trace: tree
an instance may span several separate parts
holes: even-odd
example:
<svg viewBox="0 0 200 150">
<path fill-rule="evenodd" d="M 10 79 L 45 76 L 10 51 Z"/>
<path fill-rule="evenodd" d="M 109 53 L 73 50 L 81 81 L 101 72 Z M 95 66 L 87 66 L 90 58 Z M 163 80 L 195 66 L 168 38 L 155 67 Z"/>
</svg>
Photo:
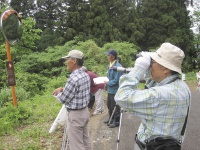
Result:
<svg viewBox="0 0 200 150">
<path fill-rule="evenodd" d="M 200 22 L 199 24 L 200 20 L 200 11 L 195 11 L 194 13 L 193 24 L 196 30 L 196 32 L 194 34 L 194 43 L 196 55 L 196 58 L 194 59 L 197 64 L 198 69 L 200 69 Z"/>
<path fill-rule="evenodd" d="M 63 19 L 66 14 L 65 8 L 66 10 L 66 5 L 64 2 L 60 2 L 56 0 L 38 0 L 37 3 L 37 9 L 38 9 L 34 16 L 36 20 L 36 27 L 44 31 L 41 35 L 41 39 L 37 41 L 38 48 L 37 51 L 43 51 L 49 46 L 61 45 L 65 43 L 66 41 L 66 39 L 64 39 L 64 35 L 66 31 L 65 25 L 66 21 Z"/>
<path fill-rule="evenodd" d="M 23 19 L 23 31 L 22 40 L 21 38 L 20 42 L 18 46 L 18 50 L 19 48 L 22 52 L 23 54 L 27 54 L 27 50 L 35 51 L 35 50 L 37 47 L 35 43 L 37 39 L 38 41 L 41 37 L 40 38 L 40 33 L 43 31 L 40 29 L 36 29 L 35 27 L 36 23 L 34 19 L 30 17 L 25 18 L 27 19 Z M 26 51 L 22 51 L 23 49 Z"/>
<path fill-rule="evenodd" d="M 36 4 L 35 2 L 37 1 L 33 0 L 19 0 L 21 1 L 17 0 L 11 0 L 10 5 L 12 8 L 22 15 L 23 18 L 29 17 L 33 17 L 35 12 L 36 12 Z"/>
<path fill-rule="evenodd" d="M 137 37 L 141 35 L 134 21 L 137 19 L 135 13 L 135 6 L 134 1 L 130 0 L 113 0 L 109 1 L 103 0 L 88 0 L 90 1 L 76 0 L 70 1 L 68 0 L 67 7 L 66 24 L 67 29 L 66 30 L 65 37 L 67 40 L 71 40 L 75 37 L 82 41 L 88 40 L 89 39 L 93 39 L 100 47 L 107 42 L 120 41 L 120 42 L 124 41 L 128 41 L 136 43 Z"/>
<path fill-rule="evenodd" d="M 166 42 L 170 42 L 178 46 L 185 52 L 186 58 L 187 68 L 184 68 L 188 70 L 194 68 L 191 58 L 194 57 L 194 47 L 192 43 L 193 35 L 190 29 L 190 23 L 191 25 L 190 19 L 188 16 L 188 12 L 186 8 L 186 0 L 179 1 L 175 0 L 141 0 L 139 3 L 137 10 L 142 22 L 141 24 L 143 27 L 144 31 L 144 35 L 143 39 L 138 40 L 138 42 L 139 46 L 143 49 L 148 49 L 158 47 L 161 43 Z"/>
</svg>

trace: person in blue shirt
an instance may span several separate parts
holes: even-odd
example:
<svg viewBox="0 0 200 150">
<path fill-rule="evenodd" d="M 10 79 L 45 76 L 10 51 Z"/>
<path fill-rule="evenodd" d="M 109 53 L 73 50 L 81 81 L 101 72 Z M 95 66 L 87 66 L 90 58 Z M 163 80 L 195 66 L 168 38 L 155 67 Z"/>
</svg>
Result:
<svg viewBox="0 0 200 150">
<path fill-rule="evenodd" d="M 119 87 L 119 79 L 122 74 L 123 74 L 122 72 L 118 72 L 113 70 L 113 67 L 121 67 L 121 65 L 118 61 L 117 58 L 117 54 L 116 50 L 112 49 L 105 53 L 107 55 L 107 59 L 109 63 L 108 67 L 107 76 L 109 80 L 108 82 L 105 82 L 106 89 L 108 94 L 107 99 L 107 105 L 109 113 L 109 119 L 103 122 L 107 124 L 109 121 L 115 106 L 116 106 L 116 112 L 115 110 L 114 114 L 112 118 L 112 122 L 109 125 L 110 128 L 118 127 L 119 126 L 120 114 L 120 107 L 116 105 L 116 103 L 114 97 Z"/>
</svg>

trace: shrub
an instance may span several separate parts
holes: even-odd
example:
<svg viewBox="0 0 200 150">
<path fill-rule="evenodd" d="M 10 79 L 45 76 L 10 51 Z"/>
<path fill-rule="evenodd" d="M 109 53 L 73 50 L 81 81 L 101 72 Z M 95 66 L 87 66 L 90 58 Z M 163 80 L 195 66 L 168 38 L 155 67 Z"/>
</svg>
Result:
<svg viewBox="0 0 200 150">
<path fill-rule="evenodd" d="M 11 102 L 12 102 L 12 96 L 11 89 L 7 87 L 6 87 L 0 90 L 0 107 L 1 107 L 5 106 Z M 16 94 L 17 100 L 18 102 L 26 100 L 30 98 L 30 93 L 26 91 L 26 90 L 21 87 L 16 87 L 15 90 L 16 90 Z"/>
<path fill-rule="evenodd" d="M 35 74 L 23 73 L 24 74 L 19 74 L 17 78 L 17 86 L 21 87 L 28 93 L 33 97 L 36 94 L 43 94 L 41 93 L 45 90 L 46 86 L 47 81 L 48 83 L 48 78 L 39 74 Z"/>
<path fill-rule="evenodd" d="M 1 123 L 0 130 L 0 135 L 5 135 L 3 134 L 11 133 L 14 129 L 16 127 L 24 123 L 23 122 L 23 121 L 28 119 L 31 115 L 32 114 L 23 107 L 19 105 L 18 107 L 13 106 L 11 103 L 9 105 L 0 109 L 0 125 Z"/>
</svg>

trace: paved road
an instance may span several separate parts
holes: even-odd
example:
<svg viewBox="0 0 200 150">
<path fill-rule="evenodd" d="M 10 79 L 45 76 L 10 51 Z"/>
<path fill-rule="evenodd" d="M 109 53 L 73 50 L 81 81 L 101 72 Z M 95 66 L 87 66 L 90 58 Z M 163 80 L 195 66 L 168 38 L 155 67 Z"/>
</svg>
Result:
<svg viewBox="0 0 200 150">
<path fill-rule="evenodd" d="M 93 119 L 98 120 L 95 124 L 94 128 L 90 123 L 89 125 L 93 150 L 117 150 L 117 146 L 118 146 L 118 150 L 133 150 L 134 140 L 134 136 L 136 132 L 137 134 L 138 127 L 140 123 L 140 119 L 136 117 L 131 115 L 130 113 L 124 112 L 122 115 L 122 121 L 121 128 L 116 128 L 111 129 L 106 127 L 106 125 L 102 123 L 107 117 L 106 113 L 96 116 L 94 116 L 99 118 L 97 118 L 91 117 L 91 123 Z M 189 115 L 187 128 L 186 133 L 185 140 L 182 146 L 182 150 L 200 150 L 200 92 L 196 90 L 192 92 L 192 98 L 191 107 Z M 120 140 L 119 142 L 115 142 L 119 139 Z"/>
</svg>

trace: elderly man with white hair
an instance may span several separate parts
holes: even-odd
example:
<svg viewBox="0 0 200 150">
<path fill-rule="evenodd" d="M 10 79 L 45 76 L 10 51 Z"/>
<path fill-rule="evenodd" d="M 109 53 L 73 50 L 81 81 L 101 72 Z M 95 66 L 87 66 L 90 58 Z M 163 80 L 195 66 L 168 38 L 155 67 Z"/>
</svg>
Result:
<svg viewBox="0 0 200 150">
<path fill-rule="evenodd" d="M 141 118 L 141 123 L 135 138 L 136 142 L 134 146 L 134 150 L 144 149 L 151 150 L 155 150 L 156 148 L 160 150 L 176 150 L 181 149 L 181 144 L 183 141 L 185 126 L 190 105 L 191 97 L 191 93 L 186 83 L 179 78 L 179 74 L 182 74 L 181 67 L 182 62 L 184 58 L 184 53 L 181 49 L 176 46 L 169 43 L 163 43 L 160 47 L 156 52 L 142 52 L 142 57 L 137 58 L 135 64 L 134 68 L 127 74 L 121 76 L 119 83 L 119 88 L 115 96 L 116 103 L 126 110 L 132 113 L 132 114 Z M 146 83 L 146 89 L 142 90 L 137 89 L 140 80 L 147 71 L 150 76 Z"/>
</svg>

